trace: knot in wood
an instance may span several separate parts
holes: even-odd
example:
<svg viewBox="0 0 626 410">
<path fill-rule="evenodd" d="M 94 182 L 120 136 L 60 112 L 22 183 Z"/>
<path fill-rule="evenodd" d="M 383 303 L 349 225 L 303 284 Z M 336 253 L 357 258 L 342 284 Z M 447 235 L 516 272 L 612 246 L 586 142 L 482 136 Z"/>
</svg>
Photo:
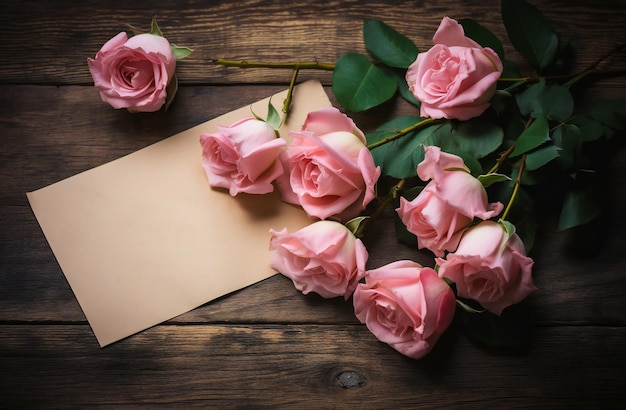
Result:
<svg viewBox="0 0 626 410">
<path fill-rule="evenodd" d="M 337 379 L 341 387 L 346 388 L 359 388 L 364 386 L 367 382 L 367 378 L 362 374 L 356 371 L 347 370 L 341 372 L 337 375 Z"/>
</svg>

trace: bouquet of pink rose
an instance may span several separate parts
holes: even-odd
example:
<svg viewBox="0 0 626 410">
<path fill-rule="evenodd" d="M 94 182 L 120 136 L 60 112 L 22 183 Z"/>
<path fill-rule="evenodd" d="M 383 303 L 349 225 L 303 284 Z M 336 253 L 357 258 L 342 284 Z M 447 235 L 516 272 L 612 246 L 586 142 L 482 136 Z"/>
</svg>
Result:
<svg viewBox="0 0 626 410">
<path fill-rule="evenodd" d="M 500 315 L 503 309 L 520 301 L 535 289 L 531 276 L 532 259 L 526 256 L 524 244 L 506 223 L 489 221 L 502 213 L 502 203 L 488 203 L 486 191 L 480 180 L 472 176 L 460 157 L 444 152 L 437 146 L 425 146 L 425 158 L 417 167 L 417 175 L 424 181 L 431 180 L 412 201 L 401 196 L 397 212 L 409 231 L 417 235 L 420 247 L 430 249 L 437 258 L 438 271 L 407 260 L 395 262 L 373 270 L 366 270 L 368 252 L 359 236 L 369 217 L 361 214 L 375 198 L 375 187 L 381 172 L 367 146 L 365 137 L 351 119 L 334 107 L 309 113 L 301 131 L 291 131 L 292 143 L 276 137 L 276 130 L 270 122 L 252 117 L 220 128 L 218 132 L 200 134 L 204 168 L 211 186 L 229 189 L 231 196 L 239 193 L 262 194 L 272 192 L 275 184 L 280 189 L 283 200 L 301 206 L 315 222 L 296 232 L 271 230 L 270 248 L 273 252 L 272 267 L 291 279 L 296 287 L 305 294 L 313 291 L 325 298 L 342 296 L 347 300 L 353 295 L 355 314 L 381 340 L 408 356 L 418 358 L 428 353 L 452 321 L 456 307 L 455 294 L 448 283 L 454 283 L 459 297 L 473 299 L 489 311 Z"/>
<path fill-rule="evenodd" d="M 557 34 L 539 10 L 524 0 L 503 0 L 501 13 L 511 43 L 538 74 L 522 77 L 517 66 L 505 59 L 502 44 L 491 32 L 474 21 L 443 18 L 433 37 L 433 48 L 421 53 L 409 39 L 379 20 L 366 20 L 363 27 L 364 44 L 372 57 L 350 53 L 341 56 L 335 64 L 295 63 L 292 68 L 296 71 L 307 68 L 333 70 L 332 90 L 346 111 L 356 112 L 375 108 L 398 93 L 419 110 L 419 116 L 397 117 L 365 136 L 348 116 L 333 108 L 310 113 L 302 129 L 289 131 L 293 140 L 289 145 L 275 135 L 280 116 L 271 110 L 267 120 L 250 119 L 201 138 L 209 183 L 237 192 L 263 193 L 279 187 L 283 200 L 300 205 L 315 222 L 298 232 L 271 230 L 272 267 L 293 280 L 294 286 L 305 294 L 313 291 L 326 298 L 341 296 L 353 300 L 355 315 L 377 338 L 407 356 L 418 359 L 429 353 L 456 315 L 471 336 L 493 346 L 518 347 L 526 342 L 527 321 L 514 308 L 536 289 L 532 277 L 533 260 L 528 256 L 542 210 L 532 193 L 542 187 L 561 187 L 559 231 L 581 225 L 596 218 L 601 210 L 590 160 L 584 156 L 584 145 L 626 132 L 624 101 L 602 101 L 588 113 L 576 113 L 570 88 L 579 80 L 594 73 L 607 54 L 592 67 L 577 73 L 555 73 L 561 50 Z M 407 259 L 367 270 L 368 253 L 361 239 L 364 230 L 386 204 L 395 202 L 399 239 L 433 253 L 433 267 L 425 267 Z M 255 63 L 218 59 L 215 64 L 243 67 L 286 67 L 277 63 Z M 387 185 L 389 194 L 376 197 Z M 371 202 L 379 207 L 370 214 Z"/>
<path fill-rule="evenodd" d="M 347 113 L 373 109 L 398 94 L 414 106 L 418 115 L 395 118 L 365 135 L 348 116 L 335 107 L 309 113 L 301 130 L 290 130 L 291 143 L 280 137 L 281 115 L 269 104 L 267 118 L 251 117 L 200 136 L 204 168 L 211 186 L 227 189 L 230 194 L 266 194 L 278 188 L 284 201 L 301 206 L 313 222 L 299 231 L 270 230 L 271 267 L 291 279 L 301 293 L 315 292 L 325 298 L 352 298 L 356 317 L 378 338 L 406 356 L 418 359 L 429 353 L 456 316 L 473 338 L 492 346 L 519 347 L 525 343 L 527 324 L 515 307 L 536 289 L 532 277 L 533 260 L 529 256 L 541 214 L 547 212 L 540 197 L 547 189 L 560 208 L 559 231 L 583 225 L 597 218 L 602 210 L 593 158 L 584 155 L 588 144 L 604 142 L 626 131 L 626 101 L 601 101 L 584 113 L 577 112 L 571 88 L 597 71 L 598 65 L 625 45 L 599 58 L 593 66 L 576 73 L 565 72 L 561 60 L 563 48 L 550 22 L 526 0 L 502 0 L 502 18 L 511 44 L 527 61 L 534 74 L 522 77 L 519 67 L 506 59 L 501 42 L 488 30 L 473 20 L 454 20 L 444 16 L 434 35 L 432 48 L 422 53 L 409 39 L 381 21 L 368 19 L 363 26 L 363 39 L 370 56 L 352 53 L 342 55 L 335 63 L 256 63 L 219 59 L 213 63 L 227 66 L 293 68 L 290 94 L 300 69 L 333 70 L 332 91 Z M 89 64 L 104 101 L 136 111 L 160 106 L 164 87 L 173 72 L 166 49 L 135 48 L 123 37 L 109 42 Z M 361 238 L 364 232 L 388 204 L 394 204 L 397 217 L 396 230 L 399 240 L 433 254 L 432 268 L 404 259 L 368 270 L 368 252 Z M 156 64 L 151 87 L 134 87 L 144 80 L 143 64 Z M 115 76 L 109 76 L 119 57 L 129 53 L 142 63 L 124 64 Z"/>
</svg>

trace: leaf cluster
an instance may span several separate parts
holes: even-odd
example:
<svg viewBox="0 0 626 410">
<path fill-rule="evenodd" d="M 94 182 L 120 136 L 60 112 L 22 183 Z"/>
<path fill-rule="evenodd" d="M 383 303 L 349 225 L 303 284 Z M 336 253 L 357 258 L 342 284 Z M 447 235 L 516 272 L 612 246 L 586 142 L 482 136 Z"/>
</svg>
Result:
<svg viewBox="0 0 626 410">
<path fill-rule="evenodd" d="M 564 230 L 590 222 L 601 213 L 601 193 L 597 191 L 600 175 L 596 172 L 597 160 L 586 156 L 589 144 L 607 140 L 626 131 L 626 100 L 599 101 L 586 112 L 577 111 L 573 90 L 578 80 L 594 72 L 595 66 L 578 73 L 563 72 L 562 64 L 565 48 L 552 24 L 537 8 L 525 0 L 501 0 L 501 14 L 510 44 L 526 61 L 531 72 L 522 77 L 518 66 L 506 58 L 502 43 L 490 30 L 472 19 L 458 19 L 466 35 L 484 47 L 492 48 L 502 60 L 505 68 L 489 110 L 479 117 L 466 121 L 447 120 L 429 121 L 416 115 L 394 118 L 366 136 L 376 163 L 381 167 L 383 176 L 400 179 L 413 177 L 418 163 L 424 159 L 424 145 L 438 145 L 445 151 L 461 156 L 476 177 L 494 171 L 494 163 L 499 173 L 510 176 L 488 190 L 491 196 L 505 204 L 509 201 L 521 167 L 521 189 L 515 198 L 509 219 L 518 226 L 518 232 L 530 250 L 536 229 L 538 212 L 535 192 L 550 192 L 554 197 L 549 202 L 560 212 L 558 230 Z M 372 109 L 399 95 L 414 105 L 418 114 L 419 101 L 410 93 L 405 78 L 407 68 L 416 60 L 419 50 L 409 38 L 380 20 L 365 20 L 363 24 L 363 39 L 368 55 L 348 53 L 339 57 L 333 75 L 332 88 L 337 99 L 347 111 L 357 112 Z"/>
</svg>

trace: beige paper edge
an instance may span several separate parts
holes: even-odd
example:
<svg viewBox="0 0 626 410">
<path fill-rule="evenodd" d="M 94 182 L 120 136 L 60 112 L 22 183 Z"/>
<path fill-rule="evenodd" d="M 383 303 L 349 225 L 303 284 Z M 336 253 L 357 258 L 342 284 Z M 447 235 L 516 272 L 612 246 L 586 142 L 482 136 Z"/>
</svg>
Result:
<svg viewBox="0 0 626 410">
<path fill-rule="evenodd" d="M 260 196 L 242 195 L 232 198 L 226 191 L 211 189 L 201 165 L 200 132 L 215 132 L 218 125 L 229 125 L 239 119 L 252 116 L 251 108 L 259 115 L 266 116 L 268 98 L 197 126 L 121 158 L 27 194 L 32 209 L 99 343 L 102 347 L 186 312 L 214 299 L 276 274 L 269 266 L 269 229 L 287 228 L 292 231 L 311 223 L 301 209 L 281 202 L 277 193 Z M 320 82 L 308 81 L 297 86 L 288 121 L 281 133 L 285 137 L 287 129 L 299 130 L 308 112 L 331 105 Z M 286 90 L 270 98 L 279 111 L 286 95 Z"/>
</svg>

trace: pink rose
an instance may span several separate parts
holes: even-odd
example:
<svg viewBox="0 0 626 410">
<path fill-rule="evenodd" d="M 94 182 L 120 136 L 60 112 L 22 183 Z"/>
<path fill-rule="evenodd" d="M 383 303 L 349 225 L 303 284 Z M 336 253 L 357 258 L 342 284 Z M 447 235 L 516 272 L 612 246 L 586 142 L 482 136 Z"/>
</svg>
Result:
<svg viewBox="0 0 626 410">
<path fill-rule="evenodd" d="M 159 110 L 166 101 L 166 88 L 175 73 L 176 60 L 173 54 L 168 40 L 160 36 L 149 34 L 140 34 L 129 38 L 125 32 L 121 32 L 107 42 L 97 53 L 95 59 L 88 59 L 88 65 L 94 81 L 95 87 L 99 90 L 102 100 L 117 109 L 126 108 L 132 112 L 153 112 Z"/>
<path fill-rule="evenodd" d="M 462 26 L 452 19 L 444 17 L 433 38 L 434 46 L 426 52 L 418 54 L 416 61 L 407 69 L 406 77 L 410 90 L 421 103 L 420 116 L 425 117 L 465 120 L 481 115 L 489 106 L 489 102 L 496 89 L 496 83 L 502 73 L 503 65 L 497 54 L 491 48 L 484 48 L 474 41 L 465 36 Z"/>
<path fill-rule="evenodd" d="M 219 126 L 218 133 L 202 133 L 199 138 L 202 148 L 203 166 L 211 186 L 228 188 L 230 195 L 234 196 L 241 192 L 253 194 L 264 194 L 274 191 L 273 181 L 283 173 L 283 167 L 277 159 L 286 142 L 282 138 L 278 138 L 274 129 L 266 122 L 252 118 L 247 118 L 236 122 L 230 126 Z"/>
<path fill-rule="evenodd" d="M 453 251 L 457 246 L 466 227 L 470 225 L 475 217 L 485 220 L 496 216 L 502 211 L 503 206 L 500 202 L 488 203 L 487 192 L 478 179 L 472 176 L 460 157 L 441 151 L 439 147 L 429 145 L 425 150 L 425 158 L 417 167 L 418 176 L 423 180 L 431 180 L 415 199 L 409 201 L 401 197 L 399 207 L 396 211 L 409 231 L 417 236 L 419 249 L 427 248 L 437 256 L 443 256 L 445 251 Z"/>
<path fill-rule="evenodd" d="M 381 341 L 388 344 L 396 350 L 409 357 L 418 359 L 430 352 L 439 338 L 452 322 L 456 306 L 454 292 L 437 274 L 432 268 L 424 267 L 412 261 L 400 260 L 366 272 L 366 283 L 359 284 L 354 293 L 353 300 L 356 317 Z"/>
<path fill-rule="evenodd" d="M 461 240 L 456 252 L 448 254 L 446 260 L 438 258 L 439 275 L 455 282 L 458 296 L 477 301 L 487 310 L 498 315 L 508 306 L 518 303 L 536 289 L 533 283 L 531 273 L 533 260 L 526 256 L 525 247 L 516 233 L 509 237 L 501 224 L 491 221 L 485 221 L 467 230 Z"/>
<path fill-rule="evenodd" d="M 272 255 L 271 267 L 291 279 L 296 288 L 304 294 L 315 292 L 325 298 L 342 296 L 347 300 L 353 292 L 359 281 L 365 274 L 365 267 L 368 257 L 367 251 L 361 240 L 356 238 L 344 225 L 338 222 L 325 220 L 316 222 L 292 234 L 288 233 L 286 228 L 279 232 L 271 230 L 270 250 L 274 251 Z"/>
<path fill-rule="evenodd" d="M 280 156 L 289 172 L 279 183 L 284 201 L 301 205 L 309 216 L 324 219 L 331 217 L 343 220 L 347 220 L 358 215 L 375 196 L 374 186 L 380 174 L 380 168 L 375 166 L 371 153 L 365 144 L 364 134 L 357 128 L 352 120 L 335 108 L 328 108 L 309 113 L 300 132 L 291 132 L 292 141 L 285 152 Z"/>
</svg>

